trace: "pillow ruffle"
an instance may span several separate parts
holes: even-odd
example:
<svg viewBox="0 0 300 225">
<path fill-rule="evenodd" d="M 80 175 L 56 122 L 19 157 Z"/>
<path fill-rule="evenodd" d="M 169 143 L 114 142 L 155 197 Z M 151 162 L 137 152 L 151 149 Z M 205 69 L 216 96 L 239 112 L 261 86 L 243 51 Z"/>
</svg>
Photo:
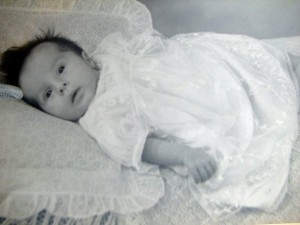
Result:
<svg viewBox="0 0 300 225">
<path fill-rule="evenodd" d="M 15 190 L 11 190 L 8 196 L 1 201 L 0 208 L 0 215 L 9 218 L 22 219 L 31 216 L 44 209 L 54 215 L 63 217 L 80 218 L 84 218 L 96 215 L 102 215 L 109 211 L 124 214 L 143 211 L 141 210 L 152 208 L 164 194 L 164 184 L 157 170 L 147 171 L 147 174 L 138 174 L 135 171 L 122 168 L 119 174 L 119 178 L 124 184 L 115 180 L 111 183 L 109 180 L 103 181 L 103 185 L 107 185 L 111 190 L 110 194 L 108 189 L 103 191 L 102 186 L 97 193 L 96 188 L 91 191 L 92 187 L 97 185 L 95 179 L 98 179 L 97 172 L 85 172 L 81 171 L 55 170 L 48 171 L 41 169 L 37 172 L 32 173 L 31 169 L 10 169 L 5 175 L 1 174 L 1 180 L 9 180 L 4 176 L 9 176 L 19 180 L 15 185 L 22 186 Z M 75 172 L 78 176 L 78 179 L 66 179 L 66 175 L 72 178 Z M 79 188 L 70 188 L 67 183 L 74 185 L 82 186 Z M 58 186 L 60 190 L 51 190 L 54 186 Z M 49 186 L 48 190 L 42 186 Z M 55 185 L 48 185 L 50 182 Z M 79 185 L 82 181 L 84 185 Z M 63 188 L 62 182 L 65 186 Z M 1 188 L 8 188 L 7 186 Z"/>
</svg>

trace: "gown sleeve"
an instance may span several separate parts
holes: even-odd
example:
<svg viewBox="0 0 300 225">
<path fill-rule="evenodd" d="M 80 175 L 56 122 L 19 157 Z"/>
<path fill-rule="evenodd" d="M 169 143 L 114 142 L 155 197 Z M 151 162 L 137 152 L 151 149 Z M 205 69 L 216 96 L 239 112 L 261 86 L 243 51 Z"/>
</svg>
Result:
<svg viewBox="0 0 300 225">
<path fill-rule="evenodd" d="M 141 123 L 132 105 L 132 101 L 126 93 L 118 95 L 118 93 L 112 93 L 114 94 L 109 94 L 94 100 L 88 111 L 83 118 L 80 119 L 80 124 L 98 143 L 111 158 L 125 166 L 132 167 L 138 169 L 145 142 L 149 132 L 149 129 Z"/>
<path fill-rule="evenodd" d="M 103 65 L 100 72 L 100 78 L 95 96 L 86 113 L 79 121 L 80 125 L 92 136 L 110 157 L 123 165 L 137 169 L 140 169 L 140 162 L 145 142 L 149 132 L 149 127 L 143 123 L 136 106 L 132 84 L 129 78 L 130 74 L 130 70 L 129 66 L 130 62 L 126 49 L 127 43 L 119 32 L 106 38 L 93 53 L 93 57 L 96 62 Z"/>
</svg>

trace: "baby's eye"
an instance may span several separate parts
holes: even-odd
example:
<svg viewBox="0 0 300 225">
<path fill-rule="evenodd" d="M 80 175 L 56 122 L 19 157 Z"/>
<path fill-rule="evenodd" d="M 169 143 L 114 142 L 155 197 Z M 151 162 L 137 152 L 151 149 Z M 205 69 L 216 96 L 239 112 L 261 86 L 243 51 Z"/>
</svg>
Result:
<svg viewBox="0 0 300 225">
<path fill-rule="evenodd" d="M 53 90 L 49 89 L 47 91 L 46 89 L 45 96 L 46 100 L 47 99 L 51 97 L 52 93 L 52 91 Z"/>
<path fill-rule="evenodd" d="M 65 66 L 59 66 L 58 71 L 59 74 L 63 73 L 63 72 L 65 68 Z"/>
</svg>

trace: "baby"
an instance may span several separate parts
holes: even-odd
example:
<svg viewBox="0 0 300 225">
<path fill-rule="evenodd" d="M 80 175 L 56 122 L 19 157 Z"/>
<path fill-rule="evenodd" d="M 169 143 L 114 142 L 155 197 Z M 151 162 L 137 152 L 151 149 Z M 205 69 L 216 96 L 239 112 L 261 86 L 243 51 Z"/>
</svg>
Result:
<svg viewBox="0 0 300 225">
<path fill-rule="evenodd" d="M 95 95 L 99 78 L 101 75 L 100 65 L 95 64 L 93 60 L 89 58 L 85 52 L 79 45 L 68 39 L 58 35 L 49 32 L 41 36 L 38 36 L 33 40 L 18 48 L 11 48 L 4 53 L 2 57 L 1 71 L 5 73 L 10 84 L 21 87 L 24 95 L 24 100 L 35 107 L 45 112 L 64 120 L 77 121 L 85 114 L 91 102 Z M 204 182 L 210 178 L 215 172 L 217 167 L 214 159 L 203 150 L 199 151 L 183 144 L 166 141 L 156 138 L 154 131 L 147 139 L 144 148 L 142 159 L 147 162 L 159 165 L 165 167 L 173 165 L 185 165 L 189 170 L 196 182 Z"/>
<path fill-rule="evenodd" d="M 205 204 L 215 197 L 219 201 L 236 201 L 251 207 L 263 207 L 273 203 L 278 196 L 287 179 L 290 152 L 297 133 L 298 87 L 300 72 L 300 58 L 283 52 L 258 40 L 244 36 L 201 33 L 178 35 L 170 39 L 163 38 L 158 35 L 142 35 L 127 41 L 120 33 L 109 35 L 89 57 L 78 45 L 66 38 L 48 32 L 22 46 L 8 49 L 2 56 L 1 71 L 5 73 L 10 84 L 18 86 L 23 90 L 25 101 L 47 113 L 65 120 L 76 121 L 95 139 L 108 155 L 125 166 L 130 166 L 138 169 L 141 161 L 165 167 L 176 166 L 185 166 L 195 183 L 211 181 L 210 186 L 195 186 L 204 193 L 209 193 L 202 203 Z M 242 197 L 238 200 L 227 193 L 241 193 Z M 238 191 L 234 192 L 226 192 L 234 189 Z M 225 192 L 217 192 L 222 188 Z"/>
</svg>

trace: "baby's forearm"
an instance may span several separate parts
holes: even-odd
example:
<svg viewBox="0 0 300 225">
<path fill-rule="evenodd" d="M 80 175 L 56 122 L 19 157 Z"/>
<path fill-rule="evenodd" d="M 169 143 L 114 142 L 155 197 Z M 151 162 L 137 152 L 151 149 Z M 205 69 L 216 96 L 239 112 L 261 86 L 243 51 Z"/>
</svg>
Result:
<svg viewBox="0 0 300 225">
<path fill-rule="evenodd" d="M 154 138 L 148 138 L 145 144 L 144 150 L 142 156 L 142 160 L 149 163 L 158 165 L 164 167 L 172 166 L 181 165 L 185 166 L 189 171 L 191 175 L 196 183 L 200 182 L 204 182 L 211 178 L 215 174 L 217 167 L 216 161 L 205 151 L 209 149 L 206 147 L 195 149 L 183 144 L 170 142 Z"/>
<path fill-rule="evenodd" d="M 179 165 L 183 165 L 183 154 L 186 150 L 186 148 L 190 148 L 189 147 L 182 144 L 170 142 L 155 138 L 148 138 L 145 144 L 144 151 L 143 150 L 142 160 L 149 163 L 158 165 L 164 167 Z"/>
</svg>

